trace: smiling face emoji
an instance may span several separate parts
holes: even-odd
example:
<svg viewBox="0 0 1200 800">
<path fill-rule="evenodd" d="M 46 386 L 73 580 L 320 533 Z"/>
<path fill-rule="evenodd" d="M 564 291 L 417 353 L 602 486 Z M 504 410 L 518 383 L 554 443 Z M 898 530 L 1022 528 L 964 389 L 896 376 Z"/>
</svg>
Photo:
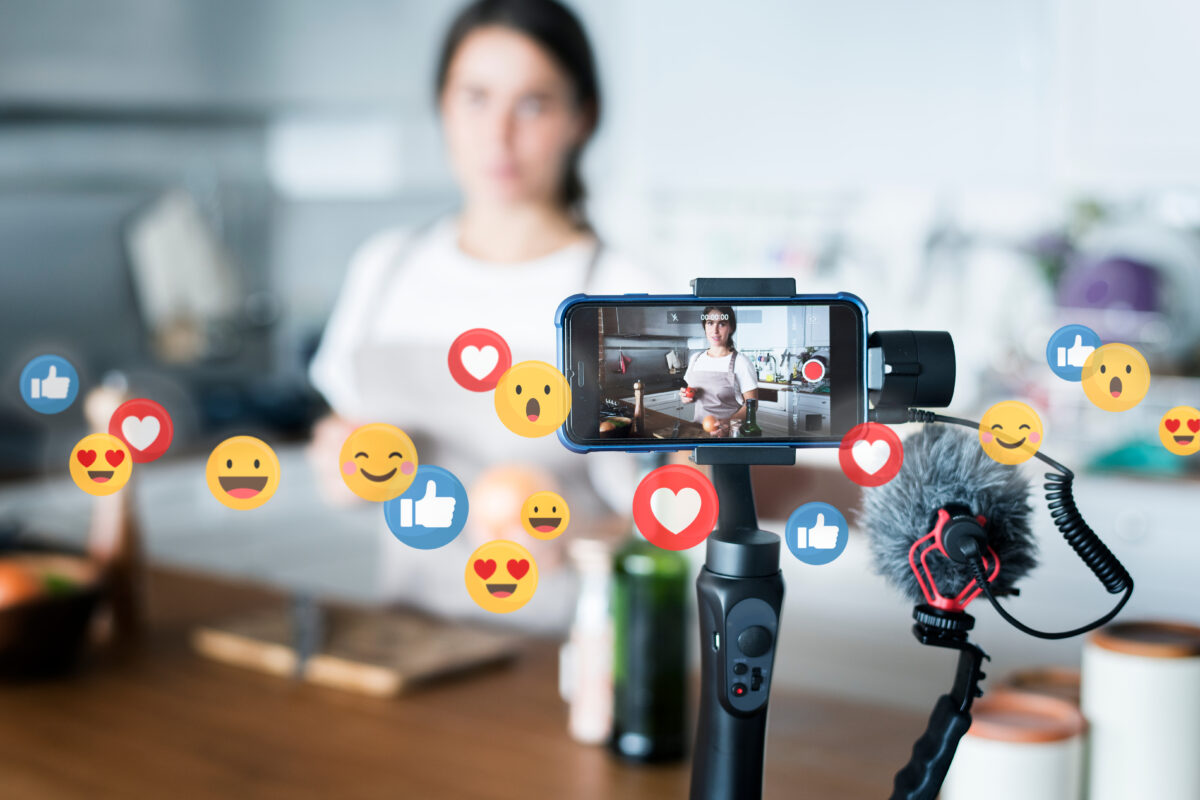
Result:
<svg viewBox="0 0 1200 800">
<path fill-rule="evenodd" d="M 236 436 L 221 442 L 211 453 L 206 466 L 207 484 L 214 497 L 230 508 L 237 510 L 250 510 L 265 504 L 273 495 L 278 486 L 280 478 L 280 467 L 278 459 L 271 447 L 257 438 L 248 436 Z"/>
<path fill-rule="evenodd" d="M 539 361 L 526 361 L 513 366 L 502 375 L 494 391 L 494 404 L 497 415 L 509 430 L 519 435 L 531 438 L 545 436 L 555 431 L 565 420 L 571 408 L 570 388 L 562 373 L 549 364 Z"/>
<path fill-rule="evenodd" d="M 340 452 L 340 470 L 347 487 L 360 497 L 368 501 L 383 502 L 399 496 L 407 490 L 414 480 L 418 465 L 416 449 L 410 437 L 403 430 L 388 424 L 377 423 L 361 426 L 349 435 Z"/>
<path fill-rule="evenodd" d="M 565 531 L 570 521 L 570 510 L 564 499 L 555 492 L 543 491 L 531 495 L 524 503 L 521 509 L 521 522 L 526 531 L 535 538 L 545 540 L 553 539 Z"/>
<path fill-rule="evenodd" d="M 1160 439 L 1167 450 L 1177 455 L 1186 456 L 1200 452 L 1200 411 L 1193 407 L 1181 406 L 1169 410 L 1160 420 L 1159 433 Z"/>
<path fill-rule="evenodd" d="M 1025 462 L 1039 450 L 1043 435 L 1042 423 L 1034 410 L 1026 404 L 1016 401 L 1004 401 L 989 408 L 980 422 L 979 437 L 981 445 L 986 455 L 1001 464 L 1014 465 Z"/>
<path fill-rule="evenodd" d="M 1129 410 L 1141 402 L 1148 392 L 1150 381 L 1150 371 L 1146 361 L 1139 351 L 1125 344 L 1111 343 L 1097 348 L 1085 361 L 1081 374 L 1082 386 L 1088 398 L 1098 407 L 1106 411 L 1117 412 Z"/>
<path fill-rule="evenodd" d="M 483 609 L 495 613 L 507 613 L 519 609 L 531 599 L 537 587 L 538 577 L 537 566 L 528 550 L 517 543 L 505 540 L 494 540 L 481 546 L 469 557 L 465 572 L 466 587 L 471 598 Z"/>
<path fill-rule="evenodd" d="M 132 473 L 132 456 L 124 442 L 116 436 L 104 433 L 98 433 L 85 436 L 72 450 L 69 467 L 71 476 L 80 489 L 94 496 L 107 496 L 115 493 L 127 483 Z"/>
</svg>

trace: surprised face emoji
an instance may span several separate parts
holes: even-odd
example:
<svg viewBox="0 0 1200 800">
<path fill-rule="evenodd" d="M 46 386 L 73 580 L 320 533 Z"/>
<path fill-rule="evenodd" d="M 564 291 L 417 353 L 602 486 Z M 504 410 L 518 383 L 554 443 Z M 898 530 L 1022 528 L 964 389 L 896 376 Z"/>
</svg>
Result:
<svg viewBox="0 0 1200 800">
<path fill-rule="evenodd" d="M 541 437 L 554 432 L 566 419 L 571 407 L 570 387 L 561 372 L 549 364 L 539 361 L 526 361 L 512 366 L 501 377 L 494 391 L 494 406 L 499 419 L 513 433 L 530 438 Z"/>
<path fill-rule="evenodd" d="M 1081 383 L 1086 395 L 1093 404 L 1106 411 L 1119 412 L 1128 410 L 1139 404 L 1146 395 L 1150 384 L 1150 371 L 1146 361 L 1139 351 L 1125 344 L 1111 343 L 1099 347 L 1089 355 L 1081 371 Z"/>
</svg>

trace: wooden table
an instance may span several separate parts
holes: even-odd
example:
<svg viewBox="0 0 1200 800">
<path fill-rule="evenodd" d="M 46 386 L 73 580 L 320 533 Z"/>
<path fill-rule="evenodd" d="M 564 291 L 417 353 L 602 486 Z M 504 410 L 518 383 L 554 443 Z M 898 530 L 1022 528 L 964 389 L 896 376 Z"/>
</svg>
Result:
<svg viewBox="0 0 1200 800">
<path fill-rule="evenodd" d="M 150 574 L 151 630 L 145 641 L 127 650 L 98 654 L 77 676 L 48 682 L 0 685 L 0 798 L 61 798 L 411 798 L 516 800 L 687 797 L 688 765 L 651 767 L 622 764 L 602 748 L 575 744 L 565 733 L 565 708 L 556 690 L 556 645 L 535 640 L 512 666 L 446 682 L 394 700 L 383 701 L 286 681 L 205 661 L 190 651 L 186 635 L 194 625 L 281 599 L 260 588 L 159 569 Z M 765 797 L 850 800 L 887 797 L 894 772 L 907 760 L 911 743 L 924 727 L 923 716 L 827 699 L 781 693 L 774 697 L 770 715 Z"/>
</svg>

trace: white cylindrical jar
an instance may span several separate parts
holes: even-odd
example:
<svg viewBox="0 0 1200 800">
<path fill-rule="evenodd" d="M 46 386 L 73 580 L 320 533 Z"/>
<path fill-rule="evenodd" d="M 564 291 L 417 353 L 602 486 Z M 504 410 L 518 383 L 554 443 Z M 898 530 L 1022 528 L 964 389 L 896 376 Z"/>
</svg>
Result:
<svg viewBox="0 0 1200 800">
<path fill-rule="evenodd" d="M 987 695 L 975 703 L 972 709 L 973 722 L 970 729 L 960 742 L 940 797 L 945 800 L 1079 800 L 1082 792 L 1084 719 L 1078 708 L 1066 701 L 1043 695 L 1001 689 Z"/>
<path fill-rule="evenodd" d="M 1088 782 L 1091 800 L 1128 800 L 1132 798 L 1154 798 L 1158 800 L 1194 800 L 1200 797 L 1200 626 L 1163 622 L 1132 622 L 1112 625 L 1090 635 L 1083 654 L 1082 708 L 1090 723 Z"/>
</svg>

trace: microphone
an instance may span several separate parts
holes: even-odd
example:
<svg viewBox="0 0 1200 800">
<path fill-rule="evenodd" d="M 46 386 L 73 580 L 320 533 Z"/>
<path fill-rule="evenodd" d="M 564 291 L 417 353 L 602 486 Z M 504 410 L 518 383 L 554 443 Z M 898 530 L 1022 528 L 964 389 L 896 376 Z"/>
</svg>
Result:
<svg viewBox="0 0 1200 800">
<path fill-rule="evenodd" d="M 889 483 L 865 491 L 861 520 L 868 536 L 877 572 L 915 603 L 924 602 L 947 611 L 961 611 L 966 603 L 938 603 L 931 589 L 948 598 L 958 597 L 976 578 L 967 560 L 957 560 L 959 537 L 968 536 L 979 542 L 981 551 L 991 550 L 998 561 L 998 572 L 988 583 L 995 596 L 1017 595 L 1015 584 L 1037 565 L 1037 546 L 1030 527 L 1029 482 L 1020 471 L 989 459 L 971 433 L 944 425 L 928 425 L 905 442 L 903 467 Z M 926 568 L 915 572 L 909 556 L 916 544 L 936 530 L 941 541 L 951 545 L 939 558 L 931 555 L 916 563 Z M 985 532 L 982 541 L 977 531 Z"/>
<path fill-rule="evenodd" d="M 984 595 L 1002 618 L 1025 633 L 1048 639 L 1066 638 L 1096 628 L 1114 618 L 1132 595 L 1133 579 L 1083 519 L 1073 501 L 1071 471 L 1039 451 L 1036 456 L 1059 471 L 1045 474 L 1046 498 L 1055 526 L 1110 593 L 1124 592 L 1123 597 L 1108 614 L 1078 629 L 1051 633 L 1035 630 L 1012 617 L 996 598 L 1019 593 L 1015 585 L 1037 565 L 1037 546 L 1029 524 L 1029 482 L 1017 468 L 992 461 L 982 450 L 974 435 L 946 425 L 928 425 L 906 441 L 902 470 L 888 484 L 866 490 L 860 520 L 868 535 L 877 571 L 915 603 L 913 635 L 924 644 L 958 650 L 960 654 L 953 690 L 937 700 L 924 735 L 914 744 L 910 761 L 895 777 L 892 800 L 932 800 L 939 792 L 959 742 L 971 724 L 970 708 L 985 676 L 980 667 L 988 656 L 967 638 L 975 619 L 964 610 L 975 598 Z M 976 422 L 908 408 L 908 422 L 948 422 L 977 430 Z"/>
</svg>

